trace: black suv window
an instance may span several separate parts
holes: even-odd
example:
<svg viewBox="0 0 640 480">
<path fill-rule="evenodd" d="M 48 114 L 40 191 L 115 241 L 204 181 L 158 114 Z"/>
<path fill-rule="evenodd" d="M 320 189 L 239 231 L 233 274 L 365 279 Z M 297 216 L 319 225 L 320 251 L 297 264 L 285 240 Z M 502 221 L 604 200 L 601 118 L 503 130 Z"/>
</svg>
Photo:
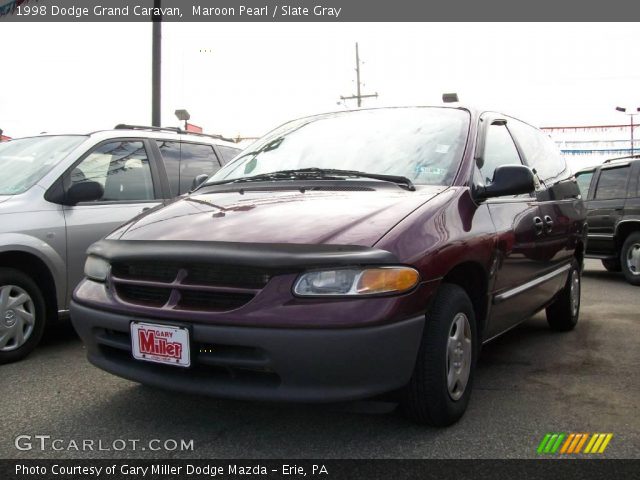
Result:
<svg viewBox="0 0 640 480">
<path fill-rule="evenodd" d="M 535 169 L 539 178 L 545 181 L 560 177 L 563 172 L 567 171 L 566 163 L 556 145 L 550 137 L 537 129 L 520 121 L 511 118 L 508 122 L 508 127 L 515 137 L 529 166 Z"/>
<path fill-rule="evenodd" d="M 580 173 L 576 175 L 576 179 L 582 198 L 586 200 L 588 198 L 589 190 L 592 178 L 594 174 L 594 171 L 589 171 L 587 172 Z"/>
<path fill-rule="evenodd" d="M 193 181 L 198 175 L 204 174 L 211 175 L 220 169 L 220 164 L 211 145 L 199 144 L 175 141 L 157 140 L 157 144 L 161 152 L 169 181 L 172 195 L 176 196 L 187 192 L 191 189 Z"/>
<path fill-rule="evenodd" d="M 595 199 L 617 199 L 626 197 L 627 182 L 629 175 L 630 166 L 623 167 L 602 169 L 599 178 L 595 194 Z"/>
<path fill-rule="evenodd" d="M 513 164 L 520 164 L 522 163 L 512 138 L 505 125 L 491 125 L 488 130 L 485 145 L 483 164 L 479 166 L 484 183 L 489 184 L 492 180 L 495 169 L 499 166 Z"/>
<path fill-rule="evenodd" d="M 97 201 L 137 201 L 150 200 L 155 198 L 151 172 L 146 150 L 142 141 L 113 141 L 98 146 L 78 165 L 71 172 L 70 179 L 72 184 L 88 181 L 94 181 L 100 183 L 104 189 L 103 197 Z"/>
</svg>

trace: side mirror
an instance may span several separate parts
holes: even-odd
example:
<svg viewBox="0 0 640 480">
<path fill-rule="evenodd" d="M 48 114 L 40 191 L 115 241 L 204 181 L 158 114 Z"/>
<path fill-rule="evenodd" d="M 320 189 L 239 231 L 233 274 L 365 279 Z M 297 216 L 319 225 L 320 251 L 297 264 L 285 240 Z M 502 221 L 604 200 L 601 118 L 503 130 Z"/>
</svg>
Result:
<svg viewBox="0 0 640 480">
<path fill-rule="evenodd" d="M 489 185 L 477 188 L 476 195 L 479 199 L 483 199 L 495 197 L 525 194 L 535 191 L 535 182 L 533 172 L 527 167 L 523 165 L 504 165 L 496 168 L 494 172 L 493 180 Z"/>
<path fill-rule="evenodd" d="M 98 200 L 102 198 L 104 194 L 104 189 L 100 183 L 93 181 L 84 181 L 73 184 L 66 193 L 66 197 L 65 204 L 70 205 L 75 205 L 81 202 L 86 202 Z"/>
<path fill-rule="evenodd" d="M 192 181 L 191 191 L 195 190 L 197 188 L 205 182 L 209 177 L 209 175 L 205 174 L 200 174 L 194 178 L 193 183 Z"/>
</svg>

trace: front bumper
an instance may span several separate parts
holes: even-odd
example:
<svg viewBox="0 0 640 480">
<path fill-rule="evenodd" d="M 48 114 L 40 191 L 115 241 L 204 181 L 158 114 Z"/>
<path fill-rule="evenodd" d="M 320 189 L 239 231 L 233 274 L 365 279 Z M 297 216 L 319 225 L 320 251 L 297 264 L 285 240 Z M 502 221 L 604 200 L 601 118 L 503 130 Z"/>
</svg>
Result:
<svg viewBox="0 0 640 480">
<path fill-rule="evenodd" d="M 72 301 L 71 316 L 73 324 L 86 346 L 89 361 L 103 370 L 134 381 L 170 389 L 225 398 L 317 402 L 341 401 L 369 397 L 397 389 L 408 383 L 413 370 L 422 336 L 425 319 L 423 315 L 390 324 L 357 328 L 323 329 L 266 328 L 195 323 L 189 324 L 179 321 L 136 317 L 135 320 L 154 323 L 187 326 L 191 329 L 192 367 L 185 369 L 135 360 L 132 356 L 129 329 L 133 316 L 94 309 Z"/>
</svg>

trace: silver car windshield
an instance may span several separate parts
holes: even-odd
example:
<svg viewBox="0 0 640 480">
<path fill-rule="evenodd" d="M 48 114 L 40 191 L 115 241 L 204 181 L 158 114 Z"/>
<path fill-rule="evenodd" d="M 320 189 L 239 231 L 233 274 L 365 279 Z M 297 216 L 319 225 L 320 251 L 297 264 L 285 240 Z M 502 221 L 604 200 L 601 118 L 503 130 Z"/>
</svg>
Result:
<svg viewBox="0 0 640 480">
<path fill-rule="evenodd" d="M 37 182 L 55 165 L 88 137 L 80 135 L 66 135 L 62 136 L 51 136 L 31 137 L 12 140 L 0 144 L 0 195 L 11 195 L 23 193 Z"/>
<path fill-rule="evenodd" d="M 469 129 L 470 115 L 466 110 L 434 107 L 403 107 L 332 113 L 294 121 L 281 126 L 253 144 L 209 179 L 207 183 L 266 174 L 278 171 L 314 168 L 321 169 L 337 169 L 406 177 L 416 184 L 437 185 L 448 185 L 452 182 L 461 161 Z"/>
</svg>

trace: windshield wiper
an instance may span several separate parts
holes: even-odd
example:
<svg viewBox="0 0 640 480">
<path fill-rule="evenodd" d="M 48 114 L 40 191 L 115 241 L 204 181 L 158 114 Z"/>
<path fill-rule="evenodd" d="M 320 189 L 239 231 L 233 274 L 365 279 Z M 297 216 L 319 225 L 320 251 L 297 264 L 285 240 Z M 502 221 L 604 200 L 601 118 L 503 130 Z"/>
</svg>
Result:
<svg viewBox="0 0 640 480">
<path fill-rule="evenodd" d="M 310 168 L 302 168 L 304 169 L 283 170 L 252 176 L 215 181 L 204 184 L 203 187 L 227 184 L 266 181 L 296 180 L 301 179 L 319 179 L 332 180 L 343 179 L 343 177 L 352 177 L 369 178 L 382 181 L 394 183 L 410 191 L 415 191 L 415 187 L 413 183 L 409 178 L 402 176 L 389 175 L 363 172 L 352 170 L 332 169 Z"/>
</svg>

